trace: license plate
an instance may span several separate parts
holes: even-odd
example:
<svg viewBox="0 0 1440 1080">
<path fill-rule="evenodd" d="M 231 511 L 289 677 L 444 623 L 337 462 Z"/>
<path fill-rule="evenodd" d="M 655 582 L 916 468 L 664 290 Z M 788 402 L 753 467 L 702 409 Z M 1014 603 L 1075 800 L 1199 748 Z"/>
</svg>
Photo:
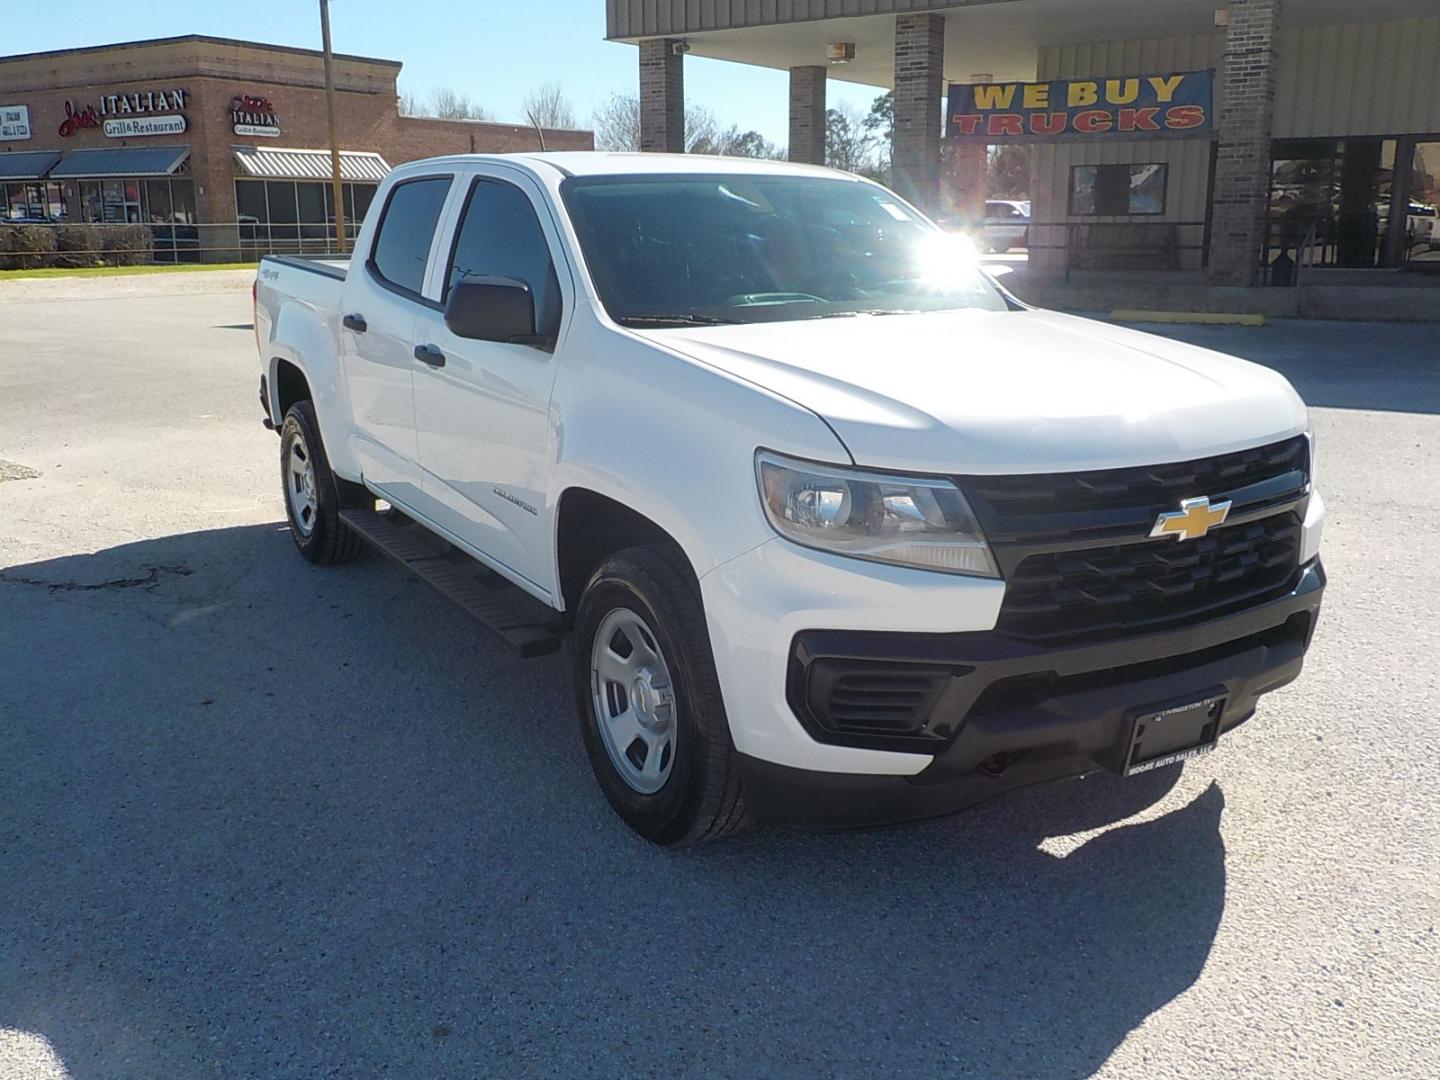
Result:
<svg viewBox="0 0 1440 1080">
<path fill-rule="evenodd" d="M 1122 774 L 1128 777 L 1208 754 L 1217 747 L 1225 700 L 1225 694 L 1213 694 L 1203 698 L 1160 706 L 1148 706 L 1134 715 L 1129 746 Z"/>
</svg>

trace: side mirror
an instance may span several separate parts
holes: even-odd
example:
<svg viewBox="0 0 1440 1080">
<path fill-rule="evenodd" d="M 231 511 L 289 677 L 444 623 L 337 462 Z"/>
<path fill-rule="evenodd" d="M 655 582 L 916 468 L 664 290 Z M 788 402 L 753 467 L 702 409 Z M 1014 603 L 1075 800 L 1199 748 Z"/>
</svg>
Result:
<svg viewBox="0 0 1440 1080">
<path fill-rule="evenodd" d="M 530 287 L 520 280 L 500 277 L 478 277 L 459 281 L 452 286 L 444 313 L 445 324 L 452 333 L 463 338 L 531 345 L 543 345 L 548 341 L 536 332 L 534 299 Z"/>
</svg>

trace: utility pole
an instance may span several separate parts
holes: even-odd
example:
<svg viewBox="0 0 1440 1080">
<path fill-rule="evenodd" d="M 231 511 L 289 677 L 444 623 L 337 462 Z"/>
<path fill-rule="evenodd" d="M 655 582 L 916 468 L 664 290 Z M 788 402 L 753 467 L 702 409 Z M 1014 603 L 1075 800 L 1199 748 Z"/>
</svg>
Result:
<svg viewBox="0 0 1440 1080">
<path fill-rule="evenodd" d="M 329 15 L 329 0 L 319 0 L 323 46 L 326 101 L 330 144 L 332 199 L 335 222 L 336 250 L 343 254 L 348 250 L 348 238 L 346 233 L 340 158 L 336 121 L 334 76 Z"/>
</svg>

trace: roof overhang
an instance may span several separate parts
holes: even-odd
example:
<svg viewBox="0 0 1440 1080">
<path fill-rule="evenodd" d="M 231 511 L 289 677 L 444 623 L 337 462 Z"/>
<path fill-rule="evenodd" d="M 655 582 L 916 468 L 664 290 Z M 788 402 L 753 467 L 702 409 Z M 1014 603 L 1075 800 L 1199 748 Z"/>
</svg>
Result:
<svg viewBox="0 0 1440 1080">
<path fill-rule="evenodd" d="M 124 147 L 83 149 L 71 151 L 51 170 L 50 178 L 101 178 L 163 176 L 173 174 L 184 164 L 190 153 L 189 146 L 166 146 L 162 147 Z"/>
<path fill-rule="evenodd" d="M 310 180 L 329 180 L 332 174 L 330 150 L 246 146 L 231 146 L 239 172 L 246 177 L 266 179 Z M 392 168 L 379 153 L 340 150 L 341 179 L 346 181 L 381 182 Z"/>
<path fill-rule="evenodd" d="M 917 3 L 913 0 L 849 0 L 843 3 L 739 4 L 715 0 L 657 5 L 653 0 L 607 0 L 608 32 L 611 40 L 634 41 L 662 36 L 683 38 L 693 56 L 728 60 L 776 69 L 827 64 L 826 44 L 844 42 L 855 44 L 855 60 L 828 66 L 829 78 L 888 88 L 893 82 L 895 16 L 921 9 L 946 16 L 944 78 L 965 83 L 978 73 L 1000 80 L 1032 79 L 1036 76 L 1038 51 L 1042 47 L 1139 40 L 1216 33 L 1215 16 L 1226 0 L 957 0 Z M 1368 0 L 1362 5 L 1350 0 L 1287 0 L 1283 13 L 1284 25 L 1295 26 L 1395 19 L 1435 14 L 1437 0 Z M 842 9 L 845 16 L 807 17 L 812 11 Z"/>
</svg>

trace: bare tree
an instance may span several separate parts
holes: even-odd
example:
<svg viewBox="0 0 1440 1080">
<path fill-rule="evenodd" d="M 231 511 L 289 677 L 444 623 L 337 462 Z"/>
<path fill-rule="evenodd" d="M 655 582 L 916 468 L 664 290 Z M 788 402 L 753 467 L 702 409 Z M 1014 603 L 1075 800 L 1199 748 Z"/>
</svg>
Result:
<svg viewBox="0 0 1440 1080">
<path fill-rule="evenodd" d="M 685 111 L 685 149 L 691 153 L 756 157 L 783 158 L 783 151 L 754 131 L 741 131 L 736 124 L 723 128 L 712 111 L 702 105 L 690 105 Z M 635 95 L 615 94 L 596 110 L 590 121 L 595 133 L 596 148 L 601 150 L 635 152 L 641 147 L 640 101 Z"/>
<path fill-rule="evenodd" d="M 522 107 L 528 121 L 534 126 L 545 128 L 572 129 L 577 127 L 576 115 L 572 105 L 565 95 L 559 82 L 549 82 L 532 90 L 523 98 Z"/>
<path fill-rule="evenodd" d="M 443 87 L 433 91 L 426 114 L 439 118 L 448 119 L 493 120 L 493 114 L 482 106 L 471 102 L 467 94 L 459 93 L 448 87 Z"/>
<path fill-rule="evenodd" d="M 689 153 L 781 160 L 786 156 L 781 149 L 754 130 L 742 131 L 736 124 L 722 129 L 713 122 L 699 124 L 693 132 L 688 145 Z"/>
<path fill-rule="evenodd" d="M 640 106 L 638 97 L 634 95 L 614 94 L 594 112 L 591 122 L 595 135 L 595 145 L 598 150 L 625 152 L 639 151 L 641 139 Z"/>
<path fill-rule="evenodd" d="M 863 116 L 854 108 L 828 108 L 827 113 L 826 164 L 837 169 L 859 173 L 874 166 L 873 154 L 875 138 L 866 128 Z"/>
<path fill-rule="evenodd" d="M 418 95 L 411 91 L 401 90 L 398 96 L 398 111 L 400 115 L 414 117 L 426 115 L 426 109 Z"/>
</svg>

